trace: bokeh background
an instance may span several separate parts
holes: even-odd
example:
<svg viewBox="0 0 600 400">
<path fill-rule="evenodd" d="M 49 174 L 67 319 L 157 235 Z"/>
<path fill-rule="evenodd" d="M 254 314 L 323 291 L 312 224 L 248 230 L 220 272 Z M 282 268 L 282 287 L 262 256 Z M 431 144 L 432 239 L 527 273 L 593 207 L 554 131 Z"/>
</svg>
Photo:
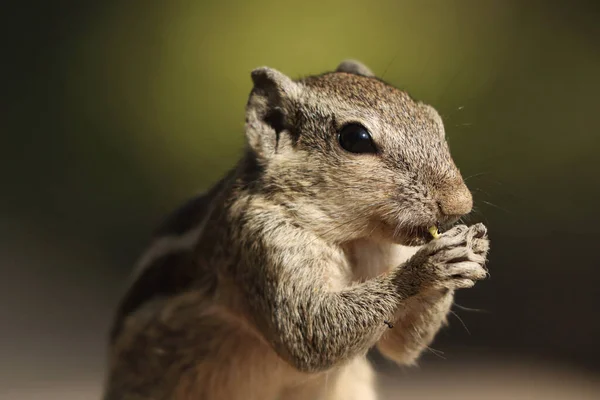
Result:
<svg viewBox="0 0 600 400">
<path fill-rule="evenodd" d="M 491 279 L 459 294 L 450 327 L 442 332 L 417 369 L 399 369 L 372 355 L 380 371 L 383 398 L 566 398 L 600 398 L 600 254 L 598 246 L 600 71 L 600 7 L 597 1 L 446 0 L 442 1 L 150 1 L 82 0 L 57 2 L 34 1 L 3 7 L 3 62 L 0 162 L 0 399 L 98 399 L 104 373 L 107 332 L 113 309 L 126 286 L 128 273 L 155 225 L 173 208 L 193 194 L 212 185 L 242 153 L 244 105 L 251 87 L 250 70 L 266 64 L 294 77 L 331 70 L 344 58 L 359 58 L 387 80 L 436 107 L 444 117 L 452 152 L 476 198 L 472 220 L 487 223 L 492 241 Z"/>
</svg>

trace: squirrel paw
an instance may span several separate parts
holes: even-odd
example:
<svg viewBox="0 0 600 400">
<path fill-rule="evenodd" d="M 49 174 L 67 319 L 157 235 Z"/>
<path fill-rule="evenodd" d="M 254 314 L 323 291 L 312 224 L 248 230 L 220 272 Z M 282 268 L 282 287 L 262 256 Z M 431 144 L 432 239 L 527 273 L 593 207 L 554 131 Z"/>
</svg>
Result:
<svg viewBox="0 0 600 400">
<path fill-rule="evenodd" d="M 489 248 L 489 241 L 487 237 L 487 228 L 480 223 L 469 227 L 465 225 L 459 225 L 444 233 L 437 239 L 433 240 L 418 251 L 409 261 L 406 270 L 411 276 L 404 275 L 404 279 L 411 279 L 419 287 L 419 291 L 430 289 L 456 289 L 472 287 L 476 281 L 486 278 L 488 274 L 484 266 Z"/>
</svg>

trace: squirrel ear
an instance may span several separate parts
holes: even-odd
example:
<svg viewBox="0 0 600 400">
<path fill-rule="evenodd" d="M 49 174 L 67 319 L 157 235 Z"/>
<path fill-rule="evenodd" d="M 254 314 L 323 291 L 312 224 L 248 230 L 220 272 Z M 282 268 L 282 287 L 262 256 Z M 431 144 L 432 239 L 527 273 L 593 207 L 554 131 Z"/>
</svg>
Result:
<svg viewBox="0 0 600 400">
<path fill-rule="evenodd" d="M 369 77 L 373 77 L 374 73 L 364 64 L 356 60 L 349 59 L 341 62 L 337 67 L 336 72 L 344 72 Z"/>
<path fill-rule="evenodd" d="M 251 73 L 252 80 L 254 84 L 253 90 L 258 92 L 263 91 L 269 93 L 270 91 L 273 95 L 286 96 L 294 95 L 297 90 L 297 84 L 290 78 L 284 74 L 272 68 L 266 67 L 261 67 L 253 70 Z"/>
<path fill-rule="evenodd" d="M 288 116 L 292 114 L 291 109 L 293 101 L 299 94 L 301 90 L 300 85 L 284 74 L 274 69 L 266 67 L 262 67 L 252 70 L 251 77 L 254 84 L 246 109 L 246 134 L 249 145 L 261 159 L 267 159 L 276 152 L 280 142 L 280 133 L 289 126 Z"/>
</svg>

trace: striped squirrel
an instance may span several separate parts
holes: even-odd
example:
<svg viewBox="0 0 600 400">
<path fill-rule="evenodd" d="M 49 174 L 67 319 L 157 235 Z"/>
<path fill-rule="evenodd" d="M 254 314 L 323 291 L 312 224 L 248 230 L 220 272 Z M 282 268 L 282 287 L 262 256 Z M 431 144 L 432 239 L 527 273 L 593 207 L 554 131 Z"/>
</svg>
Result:
<svg viewBox="0 0 600 400">
<path fill-rule="evenodd" d="M 356 61 L 346 60 L 335 71 L 294 80 L 276 70 L 262 66 L 251 73 L 253 85 L 246 108 L 244 156 L 228 174 L 204 194 L 194 198 L 171 215 L 157 231 L 152 244 L 141 257 L 131 285 L 118 308 L 111 335 L 104 400 L 223 399 L 304 399 L 375 400 L 375 377 L 365 355 L 375 345 L 384 356 L 402 365 L 413 364 L 445 323 L 456 289 L 471 287 L 486 276 L 485 264 L 489 243 L 483 224 L 451 226 L 472 209 L 472 197 L 450 155 L 441 118 L 433 107 L 414 100 L 408 94 L 375 77 L 368 67 Z M 433 225 L 448 228 L 433 241 L 427 228 Z"/>
</svg>

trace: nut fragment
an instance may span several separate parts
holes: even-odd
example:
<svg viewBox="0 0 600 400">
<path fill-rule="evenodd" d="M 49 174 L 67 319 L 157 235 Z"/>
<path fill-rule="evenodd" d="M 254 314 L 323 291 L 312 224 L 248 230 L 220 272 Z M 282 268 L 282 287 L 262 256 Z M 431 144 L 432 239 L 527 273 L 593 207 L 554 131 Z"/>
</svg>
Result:
<svg viewBox="0 0 600 400">
<path fill-rule="evenodd" d="M 437 226 L 432 226 L 428 229 L 429 231 L 429 232 L 434 239 L 437 239 L 439 236 L 439 234 Z"/>
</svg>

